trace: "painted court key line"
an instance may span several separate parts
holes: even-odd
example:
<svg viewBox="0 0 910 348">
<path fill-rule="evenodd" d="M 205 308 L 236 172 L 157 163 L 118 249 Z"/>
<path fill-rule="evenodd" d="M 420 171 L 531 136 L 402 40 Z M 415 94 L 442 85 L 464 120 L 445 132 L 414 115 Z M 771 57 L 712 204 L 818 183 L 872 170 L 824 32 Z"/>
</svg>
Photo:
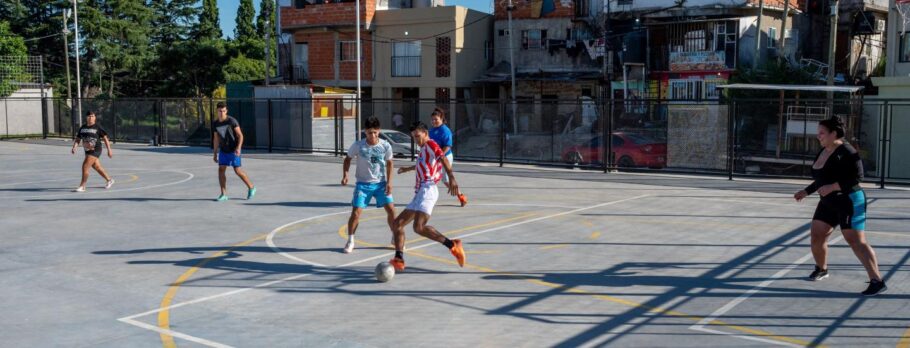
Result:
<svg viewBox="0 0 910 348">
<path fill-rule="evenodd" d="M 328 272 L 328 269 L 322 270 L 316 269 L 312 273 L 300 274 L 256 285 L 251 287 L 238 289 L 214 295 L 199 298 L 128 316 L 117 319 L 118 321 L 144 329 L 156 332 L 163 335 L 167 335 L 210 347 L 224 348 L 231 346 L 194 336 L 142 322 L 135 319 L 173 309 L 242 293 L 255 289 L 262 288 L 281 283 L 291 281 L 316 274 Z M 651 196 L 646 194 L 619 200 L 607 202 L 519 222 L 475 232 L 461 236 L 461 238 L 466 238 L 545 220 L 611 205 L 644 198 Z M 346 211 L 321 215 L 298 220 L 284 225 L 271 231 L 266 238 L 267 242 L 273 240 L 274 235 L 281 231 L 282 229 L 295 224 L 326 216 L 350 213 Z M 359 260 L 333 267 L 331 268 L 343 268 L 379 259 L 387 258 L 395 253 L 387 253 Z M 417 250 L 439 243 L 429 242 L 408 249 Z M 269 243 L 272 248 L 283 256 L 287 255 L 272 243 Z M 320 264 L 294 257 L 295 261 L 302 262 L 313 265 Z"/>
</svg>

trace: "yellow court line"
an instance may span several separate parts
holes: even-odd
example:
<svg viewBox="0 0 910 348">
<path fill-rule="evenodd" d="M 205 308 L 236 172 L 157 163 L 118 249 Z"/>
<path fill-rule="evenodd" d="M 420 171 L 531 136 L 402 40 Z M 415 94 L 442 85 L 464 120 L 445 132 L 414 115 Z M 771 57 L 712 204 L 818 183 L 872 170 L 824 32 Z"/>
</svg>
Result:
<svg viewBox="0 0 910 348">
<path fill-rule="evenodd" d="M 136 175 L 132 174 L 130 174 L 131 179 L 127 181 L 124 183 L 128 183 L 133 182 L 138 180 L 140 178 Z"/>
<path fill-rule="evenodd" d="M 494 254 L 502 252 L 502 250 L 474 250 L 470 251 L 466 251 L 465 253 L 469 255 L 482 254 Z"/>
<path fill-rule="evenodd" d="M 906 330 L 908 331 L 905 331 L 901 338 L 896 346 L 896 348 L 910 348 L 910 329 Z"/>
<path fill-rule="evenodd" d="M 697 322 L 702 321 L 703 317 L 692 315 L 677 311 L 645 305 L 640 303 L 611 296 L 598 294 L 568 286 L 563 284 L 558 284 L 535 279 L 524 279 L 528 282 L 552 288 L 566 288 L 566 292 L 590 296 L 594 298 L 635 308 L 641 308 L 646 309 L 651 313 L 662 314 L 670 316 L 688 319 Z M 725 327 L 734 330 L 766 338 L 803 346 L 812 346 L 811 342 L 801 340 L 789 337 L 777 335 L 769 332 L 723 322 L 719 320 L 713 320 L 705 325 L 713 325 Z M 450 260 L 429 255 L 418 252 L 411 251 L 406 254 L 430 260 L 452 265 L 458 265 L 456 261 Z M 465 263 L 464 267 L 473 269 L 487 273 L 493 273 L 497 274 L 519 276 L 518 274 L 503 272 L 486 267 Z M 820 345 L 816 347 L 824 347 Z"/>
<path fill-rule="evenodd" d="M 269 235 L 264 234 L 234 245 L 227 249 L 219 251 L 196 264 L 185 272 L 173 283 L 169 287 L 159 306 L 160 310 L 158 313 L 158 327 L 166 331 L 159 334 L 163 347 L 170 348 L 177 347 L 172 335 L 164 333 L 170 331 L 170 320 L 169 316 L 170 312 L 169 308 L 181 285 L 191 278 L 201 267 L 214 260 L 223 256 L 239 247 L 246 246 L 258 241 L 263 240 Z M 321 220 L 322 219 L 315 219 L 288 226 L 276 233 L 284 233 L 295 227 L 305 224 Z"/>
<path fill-rule="evenodd" d="M 239 247 L 248 245 L 265 238 L 268 234 L 265 234 L 234 245 L 231 248 L 219 251 L 207 258 L 201 261 L 182 274 L 168 289 L 160 304 L 161 311 L 158 314 L 158 327 L 165 330 L 170 330 L 169 315 L 170 312 L 168 308 L 171 304 L 180 286 L 202 267 L 214 260 L 221 257 Z M 169 348 L 176 347 L 175 341 L 171 335 L 162 332 L 159 334 L 163 346 Z"/>
<path fill-rule="evenodd" d="M 557 244 L 555 245 L 551 245 L 540 247 L 540 250 L 549 250 L 553 249 L 564 248 L 570 246 L 567 244 Z"/>
<path fill-rule="evenodd" d="M 593 240 L 599 238 L 601 234 L 601 232 L 593 232 L 588 238 Z"/>
</svg>

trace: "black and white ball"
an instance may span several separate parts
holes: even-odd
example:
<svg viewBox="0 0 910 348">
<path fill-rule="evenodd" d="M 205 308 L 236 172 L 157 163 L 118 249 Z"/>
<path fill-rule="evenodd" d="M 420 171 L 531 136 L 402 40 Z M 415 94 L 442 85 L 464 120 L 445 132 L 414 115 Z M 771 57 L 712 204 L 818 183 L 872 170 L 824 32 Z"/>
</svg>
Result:
<svg viewBox="0 0 910 348">
<path fill-rule="evenodd" d="M 375 272 L 375 276 L 378 281 L 383 282 L 387 282 L 391 280 L 395 275 L 395 269 L 390 263 L 386 262 L 382 262 L 376 265 Z"/>
</svg>

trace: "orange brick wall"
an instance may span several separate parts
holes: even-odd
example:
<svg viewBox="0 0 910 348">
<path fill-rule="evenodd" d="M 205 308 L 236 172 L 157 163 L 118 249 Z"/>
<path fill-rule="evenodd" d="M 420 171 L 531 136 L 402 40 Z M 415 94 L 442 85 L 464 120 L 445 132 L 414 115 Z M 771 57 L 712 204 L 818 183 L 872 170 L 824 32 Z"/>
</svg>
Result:
<svg viewBox="0 0 910 348">
<path fill-rule="evenodd" d="M 355 21 L 355 2 L 347 2 L 345 3 L 333 3 L 307 6 L 302 9 L 297 9 L 293 7 L 281 7 L 281 23 L 282 27 L 306 26 L 333 25 L 344 24 L 353 26 Z M 361 0 L 361 19 L 365 23 L 371 23 L 375 13 L 375 0 Z"/>
<path fill-rule="evenodd" d="M 783 9 L 785 5 L 785 0 L 765 0 L 763 4 L 767 7 L 770 7 Z M 797 9 L 802 9 L 806 2 L 805 0 L 790 0 L 790 10 Z M 759 4 L 759 0 L 749 0 L 749 3 L 757 7 Z"/>
<path fill-rule="evenodd" d="M 372 38 L 368 32 L 361 33 L 362 47 L 362 58 L 363 60 L 361 76 L 362 80 L 372 80 L 372 57 L 373 45 Z M 339 79 L 344 80 L 356 80 L 357 66 L 357 62 L 353 61 L 348 61 L 346 62 L 341 62 L 339 70 Z M 355 41 L 355 33 L 339 33 L 338 37 L 339 41 Z"/>
<path fill-rule="evenodd" d="M 543 18 L 574 17 L 574 0 L 565 0 L 569 6 L 563 6 L 563 0 L 552 0 L 555 4 L 555 11 L 540 17 Z M 524 0 L 513 0 L 513 5 L 515 8 L 512 14 L 513 19 L 531 19 L 531 9 L 532 7 L 530 1 Z M 495 20 L 508 19 L 507 8 L 508 1 L 496 1 L 494 10 Z"/>
<path fill-rule="evenodd" d="M 339 64 L 339 80 L 355 80 L 357 63 L 352 61 L 348 62 L 339 62 L 337 47 L 339 41 L 353 41 L 356 33 L 339 33 L 336 41 L 334 32 L 319 32 L 317 33 L 298 33 L 294 35 L 295 42 L 308 44 L 309 55 L 308 59 L 310 80 L 335 80 L 335 65 Z M 372 38 L 369 32 L 361 32 L 363 50 L 362 57 L 363 61 L 362 80 L 372 80 L 372 53 L 373 47 Z"/>
</svg>

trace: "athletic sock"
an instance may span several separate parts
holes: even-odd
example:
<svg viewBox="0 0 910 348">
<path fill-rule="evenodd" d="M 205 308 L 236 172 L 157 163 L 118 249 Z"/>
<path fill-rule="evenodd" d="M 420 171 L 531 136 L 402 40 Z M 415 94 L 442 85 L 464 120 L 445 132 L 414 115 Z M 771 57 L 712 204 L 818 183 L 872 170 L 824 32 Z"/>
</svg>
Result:
<svg viewBox="0 0 910 348">
<path fill-rule="evenodd" d="M 403 256 L 403 252 L 401 251 L 396 250 L 395 254 L 395 258 L 397 258 L 403 260 L 404 260 Z"/>
<path fill-rule="evenodd" d="M 451 239 L 445 238 L 445 241 L 443 243 L 446 247 L 450 249 L 454 247 L 454 243 L 450 240 Z"/>
<path fill-rule="evenodd" d="M 349 234 L 348 237 L 348 242 L 353 243 L 355 241 L 355 237 L 354 234 Z"/>
</svg>

